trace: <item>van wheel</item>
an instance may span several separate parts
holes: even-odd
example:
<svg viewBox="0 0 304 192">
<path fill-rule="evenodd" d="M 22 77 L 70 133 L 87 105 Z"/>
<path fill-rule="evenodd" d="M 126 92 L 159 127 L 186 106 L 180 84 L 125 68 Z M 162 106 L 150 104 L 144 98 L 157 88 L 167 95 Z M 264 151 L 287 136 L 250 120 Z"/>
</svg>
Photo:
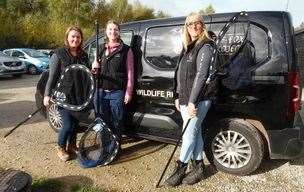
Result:
<svg viewBox="0 0 304 192">
<path fill-rule="evenodd" d="M 252 125 L 245 121 L 240 119 L 223 119 L 211 128 L 212 132 L 211 133 L 207 133 L 205 151 L 206 151 L 206 155 L 210 162 L 214 164 L 218 170 L 232 174 L 239 175 L 247 175 L 255 171 L 260 165 L 264 155 L 264 144 L 260 134 Z"/>
<path fill-rule="evenodd" d="M 51 103 L 47 111 L 47 119 L 50 126 L 55 132 L 59 132 L 59 131 L 62 127 L 62 118 L 60 114 L 58 109 L 58 105 Z"/>
<path fill-rule="evenodd" d="M 33 75 L 37 74 L 38 70 L 37 69 L 34 65 L 30 65 L 28 68 L 28 73 L 32 75 Z"/>
</svg>

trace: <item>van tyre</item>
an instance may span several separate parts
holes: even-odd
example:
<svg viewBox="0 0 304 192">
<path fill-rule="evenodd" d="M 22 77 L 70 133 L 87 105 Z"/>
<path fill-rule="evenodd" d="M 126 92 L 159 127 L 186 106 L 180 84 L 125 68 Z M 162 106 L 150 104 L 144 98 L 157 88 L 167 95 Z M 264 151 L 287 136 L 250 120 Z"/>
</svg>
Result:
<svg viewBox="0 0 304 192">
<path fill-rule="evenodd" d="M 54 131 L 58 133 L 61 128 L 62 128 L 62 118 L 60 114 L 58 109 L 58 105 L 57 105 L 53 103 L 51 103 L 47 111 L 47 119 L 50 126 Z"/>
<path fill-rule="evenodd" d="M 224 172 L 237 175 L 247 175 L 255 171 L 260 165 L 262 161 L 264 154 L 264 143 L 262 138 L 258 130 L 254 128 L 251 124 L 241 119 L 223 119 L 213 126 L 207 132 L 205 149 L 206 155 L 210 163 L 214 164 L 217 169 Z"/>
</svg>

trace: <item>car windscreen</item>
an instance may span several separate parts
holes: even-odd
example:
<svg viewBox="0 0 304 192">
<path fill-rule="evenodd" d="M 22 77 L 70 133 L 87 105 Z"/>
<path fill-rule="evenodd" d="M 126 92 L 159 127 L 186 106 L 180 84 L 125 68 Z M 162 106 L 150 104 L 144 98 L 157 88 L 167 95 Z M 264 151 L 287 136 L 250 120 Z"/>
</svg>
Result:
<svg viewBox="0 0 304 192">
<path fill-rule="evenodd" d="M 36 50 L 30 49 L 26 49 L 28 50 L 23 50 L 25 53 L 31 57 L 37 58 L 46 57 L 47 57 L 45 54 Z"/>
</svg>

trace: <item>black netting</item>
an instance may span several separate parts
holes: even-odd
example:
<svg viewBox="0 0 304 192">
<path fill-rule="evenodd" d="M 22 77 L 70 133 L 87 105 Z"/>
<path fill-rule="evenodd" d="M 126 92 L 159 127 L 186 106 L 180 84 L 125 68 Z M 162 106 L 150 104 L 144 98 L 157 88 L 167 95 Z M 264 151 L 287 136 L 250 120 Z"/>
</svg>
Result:
<svg viewBox="0 0 304 192">
<path fill-rule="evenodd" d="M 226 75 L 221 79 L 221 84 L 226 88 L 233 90 L 244 88 L 251 84 L 252 80 L 251 75 L 251 71 L 252 67 L 256 64 L 255 55 L 255 47 L 251 41 L 250 30 L 250 22 L 247 13 L 241 12 L 232 17 L 226 24 L 219 33 L 218 38 L 216 42 L 218 49 L 218 53 L 217 60 L 220 73 Z"/>
<path fill-rule="evenodd" d="M 67 67 L 63 73 L 58 81 L 56 86 L 52 97 L 56 104 L 66 109 L 74 111 L 79 111 L 83 109 L 89 105 L 93 98 L 94 88 L 94 82 L 93 77 L 89 69 L 82 65 L 74 64 L 76 65 L 71 65 Z"/>
<path fill-rule="evenodd" d="M 79 144 L 80 152 L 78 156 L 78 161 L 82 167 L 93 167 L 99 165 L 106 165 L 113 161 L 118 152 L 119 148 L 119 144 L 117 136 L 114 134 L 112 132 L 102 119 L 98 118 L 90 125 L 88 129 L 81 138 Z"/>
</svg>

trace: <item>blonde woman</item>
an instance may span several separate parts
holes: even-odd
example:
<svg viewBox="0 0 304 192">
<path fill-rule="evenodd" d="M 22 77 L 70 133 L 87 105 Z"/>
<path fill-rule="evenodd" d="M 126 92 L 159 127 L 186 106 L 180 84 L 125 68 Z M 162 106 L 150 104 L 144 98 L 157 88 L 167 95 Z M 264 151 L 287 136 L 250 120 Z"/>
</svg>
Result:
<svg viewBox="0 0 304 192">
<path fill-rule="evenodd" d="M 190 119 L 188 126 L 183 136 L 181 150 L 177 165 L 171 176 L 166 181 L 167 185 L 172 186 L 176 186 L 182 183 L 189 184 L 193 184 L 198 182 L 203 179 L 204 172 L 203 153 L 202 123 L 212 103 L 212 92 L 206 92 L 203 88 L 208 76 L 209 69 L 213 53 L 213 42 L 209 37 L 203 19 L 202 15 L 195 13 L 191 13 L 186 19 L 183 30 L 183 38 L 182 36 L 183 49 L 177 68 L 175 76 L 176 88 L 176 94 L 175 106 L 181 113 L 184 124 Z M 186 177 L 186 173 L 187 165 L 191 158 L 194 163 L 194 167 Z"/>
</svg>

